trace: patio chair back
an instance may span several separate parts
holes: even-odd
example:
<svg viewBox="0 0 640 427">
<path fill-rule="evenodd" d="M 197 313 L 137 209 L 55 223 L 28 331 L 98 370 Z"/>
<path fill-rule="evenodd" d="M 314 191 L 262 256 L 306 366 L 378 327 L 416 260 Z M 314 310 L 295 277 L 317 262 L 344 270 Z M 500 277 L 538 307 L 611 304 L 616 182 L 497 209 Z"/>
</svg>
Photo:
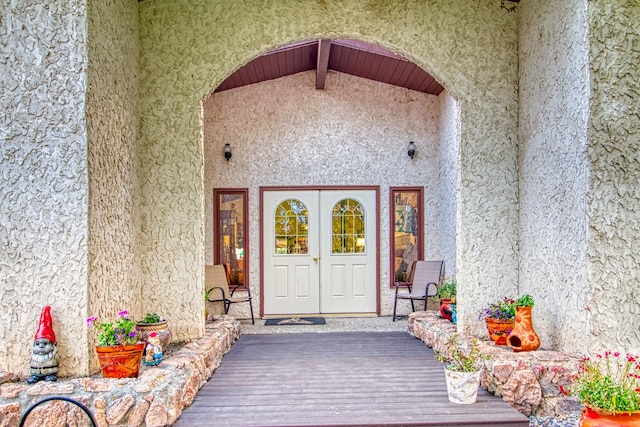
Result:
<svg viewBox="0 0 640 427">
<path fill-rule="evenodd" d="M 435 296 L 437 293 L 437 287 L 442 283 L 444 261 L 416 261 L 415 266 L 412 272 L 413 277 L 412 280 L 411 295 L 418 297 L 426 297 Z"/>
<path fill-rule="evenodd" d="M 409 274 L 409 281 L 406 285 L 408 292 L 399 292 L 400 288 L 400 282 L 396 283 L 394 304 L 393 313 L 393 322 L 397 317 L 396 312 L 398 300 L 410 300 L 412 311 L 415 311 L 414 300 L 424 301 L 423 310 L 427 309 L 428 298 L 436 295 L 438 287 L 441 284 L 444 277 L 444 261 L 415 261 Z"/>
</svg>

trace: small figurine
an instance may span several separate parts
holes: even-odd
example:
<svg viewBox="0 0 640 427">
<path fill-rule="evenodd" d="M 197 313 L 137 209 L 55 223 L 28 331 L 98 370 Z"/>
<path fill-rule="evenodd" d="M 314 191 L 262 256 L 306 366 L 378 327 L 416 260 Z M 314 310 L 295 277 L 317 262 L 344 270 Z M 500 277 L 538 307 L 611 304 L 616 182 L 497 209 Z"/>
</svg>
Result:
<svg viewBox="0 0 640 427">
<path fill-rule="evenodd" d="M 161 361 L 163 356 L 162 348 L 160 342 L 157 332 L 151 332 L 148 337 L 143 360 L 143 363 L 148 366 L 154 366 L 158 365 Z"/>
<path fill-rule="evenodd" d="M 55 334 L 52 325 L 52 320 L 50 312 L 50 306 L 45 306 L 41 313 L 38 330 L 35 335 L 31 358 L 30 371 L 31 376 L 26 380 L 30 385 L 42 380 L 51 381 L 57 381 L 57 377 L 59 364 L 59 359 Z"/>
</svg>

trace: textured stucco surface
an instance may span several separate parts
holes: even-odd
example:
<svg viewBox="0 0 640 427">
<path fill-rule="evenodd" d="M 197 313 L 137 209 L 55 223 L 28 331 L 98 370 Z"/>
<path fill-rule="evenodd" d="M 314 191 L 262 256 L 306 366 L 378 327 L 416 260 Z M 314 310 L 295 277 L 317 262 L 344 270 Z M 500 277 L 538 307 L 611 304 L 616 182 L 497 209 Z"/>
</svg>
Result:
<svg viewBox="0 0 640 427">
<path fill-rule="evenodd" d="M 456 274 L 456 250 L 457 203 L 459 178 L 460 119 L 458 105 L 448 92 L 444 91 L 439 95 L 440 105 L 440 112 L 439 116 L 440 132 L 439 140 L 440 144 L 439 153 L 439 199 L 436 211 L 439 216 L 440 248 L 445 264 L 447 277 Z"/>
<path fill-rule="evenodd" d="M 107 317 L 126 307 L 138 314 L 150 308 L 170 318 L 178 340 L 204 333 L 203 272 L 205 261 L 205 218 L 212 214 L 204 199 L 211 196 L 204 182 L 202 103 L 230 73 L 258 55 L 288 43 L 322 37 L 353 38 L 380 45 L 404 55 L 435 76 L 448 90 L 440 102 L 439 125 L 441 133 L 436 177 L 440 176 L 440 197 L 426 202 L 442 205 L 439 232 L 445 258 L 454 251 L 459 286 L 459 328 L 481 336 L 484 326 L 476 321 L 477 310 L 496 295 L 530 292 L 536 297 L 543 346 L 560 350 L 612 348 L 640 351 L 639 245 L 640 193 L 638 75 L 640 5 L 635 1 L 575 0 L 564 2 L 521 0 L 515 13 L 501 8 L 499 0 L 455 0 L 343 1 L 283 0 L 266 5 L 261 0 L 193 2 L 185 0 L 58 2 L 0 0 L 0 75 L 0 154 L 0 278 L 3 308 L 0 312 L 0 370 L 25 371 L 40 309 L 51 303 L 65 374 L 73 365 L 85 369 L 90 341 L 83 321 L 89 313 Z M 581 345 L 574 335 L 590 330 L 589 341 Z M 238 139 L 237 148 L 254 142 Z M 234 147 L 234 161 L 244 158 Z"/>
<path fill-rule="evenodd" d="M 433 1 L 365 2 L 350 0 L 328 4 L 323 2 L 283 0 L 265 7 L 263 1 L 227 2 L 199 2 L 160 0 L 140 3 L 142 68 L 141 89 L 141 135 L 143 176 L 143 271 L 147 283 L 155 283 L 154 292 L 145 292 L 144 297 L 159 306 L 172 304 L 180 318 L 176 328 L 179 335 L 202 333 L 202 327 L 194 327 L 204 316 L 200 296 L 203 289 L 204 241 L 204 197 L 200 103 L 233 71 L 258 55 L 285 44 L 312 38 L 331 37 L 354 38 L 381 45 L 404 55 L 435 76 L 459 102 L 461 111 L 460 188 L 458 203 L 458 257 L 456 264 L 461 292 L 460 327 L 481 332 L 483 327 L 475 319 L 476 312 L 486 300 L 482 289 L 492 286 L 509 293 L 517 288 L 517 181 L 516 158 L 517 104 L 517 56 L 516 15 L 501 8 L 499 1 Z"/>
<path fill-rule="evenodd" d="M 21 2 L 2 0 L 0 4 L 0 77 L 0 231 L 0 280 L 2 304 L 0 316 L 0 369 L 27 373 L 35 333 L 43 306 L 51 304 L 53 323 L 62 360 L 61 374 L 72 372 L 74 365 L 82 365 L 87 355 L 81 351 L 86 345 L 84 320 L 87 307 L 87 253 L 88 241 L 86 224 L 88 220 L 87 133 L 84 114 L 86 82 L 86 14 L 81 2 Z"/>
<path fill-rule="evenodd" d="M 137 3 L 129 0 L 110 1 L 94 0 L 89 2 L 89 21 L 87 115 L 89 183 L 89 305 L 86 316 L 97 316 L 103 321 L 114 320 L 120 310 L 129 310 L 134 319 L 141 319 L 146 312 L 158 311 L 171 321 L 170 315 L 141 300 L 141 280 L 137 253 L 139 230 L 139 190 L 137 144 L 139 133 L 139 118 L 137 104 L 139 65 L 139 48 Z M 93 349 L 95 333 L 91 330 L 89 336 L 89 353 L 93 371 L 97 369 L 97 361 Z"/>
<path fill-rule="evenodd" d="M 611 347 L 636 352 L 640 350 L 640 105 L 640 4 L 636 1 L 613 2 L 597 0 L 588 2 L 590 69 L 590 117 L 588 129 L 588 151 L 590 166 L 588 204 L 589 229 L 587 250 L 589 261 L 588 280 L 592 291 L 589 306 L 592 329 L 590 347 L 595 351 Z"/>
<path fill-rule="evenodd" d="M 589 86 L 588 75 L 588 52 L 586 20 L 587 1 L 583 0 L 562 1 L 523 2 L 519 10 L 520 60 L 520 215 L 521 241 L 520 264 L 520 294 L 530 293 L 537 301 L 534 311 L 534 325 L 541 339 L 543 348 L 571 351 L 584 351 L 586 343 L 583 336 L 588 326 L 588 314 L 584 309 L 589 299 L 589 285 L 587 281 L 587 214 L 588 158 L 586 154 Z"/>
<path fill-rule="evenodd" d="M 259 299 L 261 254 L 259 250 L 260 230 L 259 186 L 310 186 L 373 185 L 380 186 L 380 229 L 381 241 L 379 257 L 382 314 L 391 314 L 393 301 L 389 287 L 389 186 L 410 186 L 421 185 L 425 187 L 425 258 L 437 259 L 441 258 L 438 225 L 438 178 L 439 104 L 438 97 L 335 72 L 329 72 L 324 90 L 315 90 L 315 72 L 305 72 L 284 78 L 213 94 L 204 105 L 206 263 L 213 264 L 213 208 L 212 197 L 214 188 L 249 187 L 249 206 L 250 266 L 249 279 L 254 297 Z M 233 157 L 228 163 L 222 155 L 222 148 L 227 141 L 232 145 Z M 407 143 L 412 140 L 417 144 L 417 154 L 412 161 L 406 153 Z M 248 308 L 244 304 L 233 309 Z"/>
</svg>

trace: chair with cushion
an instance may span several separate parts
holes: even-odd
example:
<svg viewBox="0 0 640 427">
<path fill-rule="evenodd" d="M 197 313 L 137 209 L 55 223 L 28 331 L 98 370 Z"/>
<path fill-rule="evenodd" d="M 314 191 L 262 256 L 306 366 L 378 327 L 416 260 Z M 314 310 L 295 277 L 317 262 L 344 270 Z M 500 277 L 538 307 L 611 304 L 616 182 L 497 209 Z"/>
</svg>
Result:
<svg viewBox="0 0 640 427">
<path fill-rule="evenodd" d="M 221 265 L 215 265 L 211 266 L 205 266 L 205 285 L 207 301 L 212 302 L 223 302 L 224 314 L 228 314 L 229 309 L 231 304 L 238 303 L 244 303 L 249 302 L 252 324 L 255 324 L 250 287 L 246 288 L 247 295 L 238 297 L 233 296 L 237 289 L 230 291 L 228 277 L 225 266 Z"/>
<path fill-rule="evenodd" d="M 411 301 L 412 311 L 415 311 L 414 300 L 424 301 L 424 310 L 427 309 L 428 298 L 437 295 L 437 288 L 442 282 L 444 275 L 444 261 L 415 261 L 411 269 L 410 275 L 406 287 L 408 291 L 405 293 L 399 292 L 400 287 L 400 283 L 396 282 L 393 315 L 393 321 L 396 321 L 396 310 L 398 299 Z"/>
</svg>

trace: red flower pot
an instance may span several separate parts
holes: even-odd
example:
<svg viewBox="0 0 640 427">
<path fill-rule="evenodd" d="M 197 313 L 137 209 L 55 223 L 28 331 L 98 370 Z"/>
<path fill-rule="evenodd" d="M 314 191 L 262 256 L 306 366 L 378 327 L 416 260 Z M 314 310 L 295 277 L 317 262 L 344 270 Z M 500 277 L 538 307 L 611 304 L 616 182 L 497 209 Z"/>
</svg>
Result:
<svg viewBox="0 0 640 427">
<path fill-rule="evenodd" d="M 630 414 L 623 413 L 614 415 L 604 414 L 590 408 L 584 408 L 579 422 L 579 426 L 584 427 L 640 427 L 640 412 L 634 412 Z"/>
<path fill-rule="evenodd" d="M 513 329 L 515 324 L 515 320 L 496 319 L 490 318 L 485 318 L 485 322 L 490 339 L 497 345 L 504 346 L 507 344 L 507 338 Z"/>
<path fill-rule="evenodd" d="M 102 374 L 106 378 L 124 378 L 137 377 L 139 372 L 145 343 L 137 343 L 139 344 L 116 346 L 97 346 L 96 350 L 98 357 Z"/>
<path fill-rule="evenodd" d="M 440 314 L 442 318 L 452 321 L 452 316 L 453 312 L 452 305 L 452 300 L 448 299 L 444 299 L 442 300 L 441 301 L 440 310 Z"/>
</svg>

